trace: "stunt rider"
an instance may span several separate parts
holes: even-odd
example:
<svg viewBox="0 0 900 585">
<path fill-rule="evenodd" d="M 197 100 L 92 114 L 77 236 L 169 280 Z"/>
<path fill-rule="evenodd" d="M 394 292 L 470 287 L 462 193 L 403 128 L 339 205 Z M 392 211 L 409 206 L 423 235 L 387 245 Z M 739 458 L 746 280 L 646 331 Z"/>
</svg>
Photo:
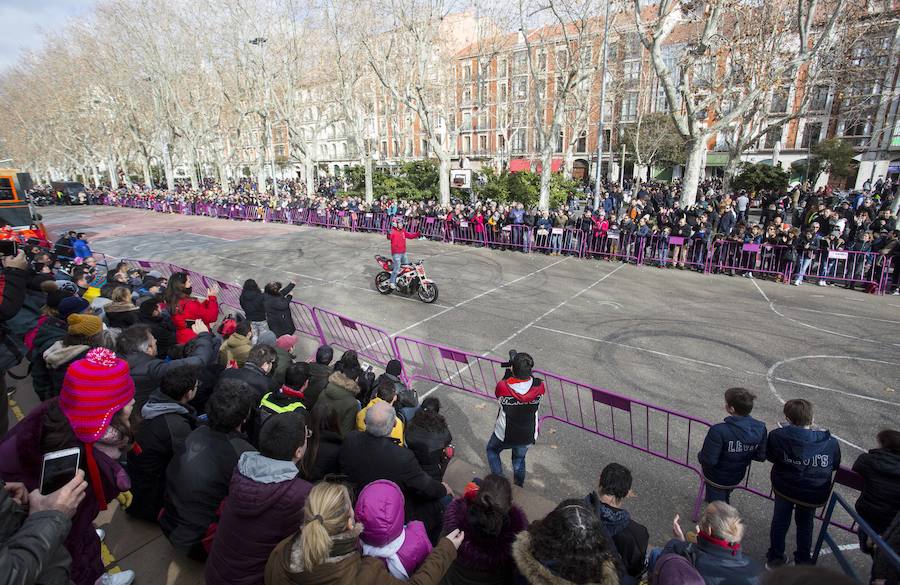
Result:
<svg viewBox="0 0 900 585">
<path fill-rule="evenodd" d="M 403 226 L 403 218 L 399 216 L 394 216 L 391 222 L 392 228 L 387 235 L 387 239 L 391 241 L 392 270 L 390 278 L 390 288 L 395 290 L 397 276 L 401 269 L 401 265 L 409 263 L 406 253 L 406 239 L 414 239 L 419 237 L 419 232 L 407 232 Z"/>
</svg>

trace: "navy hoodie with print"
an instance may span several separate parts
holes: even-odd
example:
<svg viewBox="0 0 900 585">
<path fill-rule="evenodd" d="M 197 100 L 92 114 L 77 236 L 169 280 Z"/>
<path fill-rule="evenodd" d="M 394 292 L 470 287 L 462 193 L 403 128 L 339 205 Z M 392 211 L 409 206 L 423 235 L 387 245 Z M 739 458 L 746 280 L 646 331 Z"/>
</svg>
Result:
<svg viewBox="0 0 900 585">
<path fill-rule="evenodd" d="M 772 463 L 771 480 L 773 488 L 777 494 L 791 501 L 811 506 L 821 506 L 826 502 L 831 491 L 833 474 L 840 467 L 841 455 L 838 441 L 826 430 L 810 429 L 784 423 L 783 427 L 773 430 L 768 437 L 766 457 Z"/>
<path fill-rule="evenodd" d="M 721 487 L 731 487 L 741 483 L 752 460 L 766 461 L 766 445 L 767 431 L 764 423 L 749 416 L 729 416 L 722 422 L 712 426 L 708 432 L 698 456 L 705 479 L 711 483 Z"/>
</svg>

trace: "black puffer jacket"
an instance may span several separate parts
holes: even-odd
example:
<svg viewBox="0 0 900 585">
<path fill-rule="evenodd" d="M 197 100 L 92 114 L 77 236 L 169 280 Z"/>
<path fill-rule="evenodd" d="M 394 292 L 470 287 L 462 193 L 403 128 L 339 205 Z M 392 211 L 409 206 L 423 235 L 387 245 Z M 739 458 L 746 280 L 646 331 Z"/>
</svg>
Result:
<svg viewBox="0 0 900 585">
<path fill-rule="evenodd" d="M 296 328 L 293 321 L 290 310 L 291 297 L 289 293 L 294 288 L 294 284 L 292 283 L 285 287 L 278 295 L 264 294 L 264 302 L 266 318 L 269 329 L 278 337 L 294 333 Z"/>
<path fill-rule="evenodd" d="M 256 322 L 266 321 L 265 295 L 260 291 L 242 290 L 239 301 L 246 318 L 251 321 Z"/>
<path fill-rule="evenodd" d="M 416 417 L 405 427 L 405 442 L 408 449 L 412 450 L 421 467 L 429 476 L 438 481 L 443 481 L 443 476 L 449 461 L 445 455 L 444 450 L 452 441 L 452 436 L 448 428 L 437 429 L 427 428 L 415 424 Z"/>
<path fill-rule="evenodd" d="M 136 433 L 136 441 L 140 448 L 139 455 L 132 449 L 128 454 L 128 472 L 132 483 L 133 503 L 126 510 L 127 514 L 150 521 L 156 521 L 163 506 L 166 468 L 177 451 L 181 448 L 190 432 L 198 425 L 192 408 L 178 403 L 158 390 L 155 390 L 141 410 L 142 421 Z"/>
<path fill-rule="evenodd" d="M 18 585 L 24 583 L 35 583 L 61 585 L 69 585 L 69 568 L 71 560 L 64 544 L 71 526 L 71 520 L 60 511 L 42 511 L 31 515 L 11 498 L 4 487 L 4 482 L 0 481 L 0 565 L 3 569 L 0 573 L 0 585 Z"/>
<path fill-rule="evenodd" d="M 172 545 L 185 553 L 196 552 L 211 523 L 216 520 L 216 513 L 223 499 L 227 496 L 231 477 L 241 453 L 254 450 L 242 434 L 237 432 L 225 433 L 203 426 L 193 431 L 167 467 L 164 511 L 160 519 L 160 526 Z"/>
<path fill-rule="evenodd" d="M 853 466 L 853 470 L 861 475 L 865 481 L 861 494 L 855 505 L 856 510 L 879 534 L 885 531 L 900 509 L 900 453 L 886 449 L 872 449 L 867 453 L 861 454 L 856 460 Z"/>
</svg>

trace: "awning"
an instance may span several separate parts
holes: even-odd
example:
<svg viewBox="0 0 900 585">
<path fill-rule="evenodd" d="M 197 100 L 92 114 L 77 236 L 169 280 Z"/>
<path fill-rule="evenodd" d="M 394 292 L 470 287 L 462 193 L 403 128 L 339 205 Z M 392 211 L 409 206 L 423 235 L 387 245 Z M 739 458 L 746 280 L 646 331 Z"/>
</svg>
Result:
<svg viewBox="0 0 900 585">
<path fill-rule="evenodd" d="M 706 167 L 726 167 L 728 160 L 728 153 L 714 152 L 708 152 L 706 159 Z"/>
<path fill-rule="evenodd" d="M 529 171 L 531 170 L 531 159 L 511 159 L 509 167 L 510 172 Z M 563 159 L 552 159 L 551 164 L 551 168 L 552 172 L 556 172 L 560 171 L 563 165 Z M 540 173 L 542 169 L 542 165 L 540 161 L 535 161 L 535 172 Z"/>
</svg>

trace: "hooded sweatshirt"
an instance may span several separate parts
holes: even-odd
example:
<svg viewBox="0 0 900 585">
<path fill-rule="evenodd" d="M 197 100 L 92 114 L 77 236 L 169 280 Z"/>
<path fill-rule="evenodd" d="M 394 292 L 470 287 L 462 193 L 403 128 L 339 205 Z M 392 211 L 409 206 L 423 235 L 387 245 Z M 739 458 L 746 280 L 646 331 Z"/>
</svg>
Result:
<svg viewBox="0 0 900 585">
<path fill-rule="evenodd" d="M 860 455 L 853 465 L 853 470 L 861 475 L 865 479 L 865 484 L 855 506 L 860 515 L 879 533 L 883 533 L 900 510 L 900 453 L 883 448 L 879 448 Z"/>
<path fill-rule="evenodd" d="M 634 577 L 639 577 L 644 571 L 646 554 L 649 541 L 649 533 L 646 527 L 634 521 L 627 510 L 610 506 L 603 502 L 597 492 L 593 492 L 586 497 L 586 503 L 593 509 L 615 545 L 627 573 Z"/>
<path fill-rule="evenodd" d="M 538 432 L 538 410 L 545 391 L 543 381 L 538 378 L 530 378 L 521 380 L 511 377 L 498 381 L 495 391 L 495 395 L 498 400 L 499 406 L 494 433 L 498 439 L 510 445 L 528 445 L 535 443 Z"/>
<path fill-rule="evenodd" d="M 706 481 L 721 487 L 730 487 L 739 484 L 743 479 L 752 460 L 765 461 L 767 431 L 764 423 L 749 416 L 729 416 L 723 422 L 710 427 L 698 457 Z"/>
<path fill-rule="evenodd" d="M 841 455 L 838 443 L 827 430 L 812 429 L 788 424 L 770 432 L 767 443 L 767 459 L 773 463 L 771 471 L 771 483 L 776 494 L 795 503 L 810 506 L 821 506 L 826 502 L 831 490 L 833 473 L 840 467 Z"/>
<path fill-rule="evenodd" d="M 303 507 L 312 485 L 299 477 L 297 466 L 291 461 L 275 460 L 252 450 L 241 455 L 230 484 L 228 497 L 223 507 L 214 542 L 207 561 L 205 574 L 207 585 L 258 585 L 263 582 L 266 563 L 272 551 L 279 542 L 297 530 L 303 520 Z"/>
<path fill-rule="evenodd" d="M 404 580 L 414 573 L 432 549 L 424 524 L 416 520 L 404 525 L 404 516 L 405 504 L 403 495 L 397 484 L 386 480 L 377 480 L 366 486 L 361 492 L 355 508 L 356 518 L 364 527 L 360 539 L 364 556 L 373 556 L 383 559 L 390 573 L 396 578 Z"/>
</svg>

